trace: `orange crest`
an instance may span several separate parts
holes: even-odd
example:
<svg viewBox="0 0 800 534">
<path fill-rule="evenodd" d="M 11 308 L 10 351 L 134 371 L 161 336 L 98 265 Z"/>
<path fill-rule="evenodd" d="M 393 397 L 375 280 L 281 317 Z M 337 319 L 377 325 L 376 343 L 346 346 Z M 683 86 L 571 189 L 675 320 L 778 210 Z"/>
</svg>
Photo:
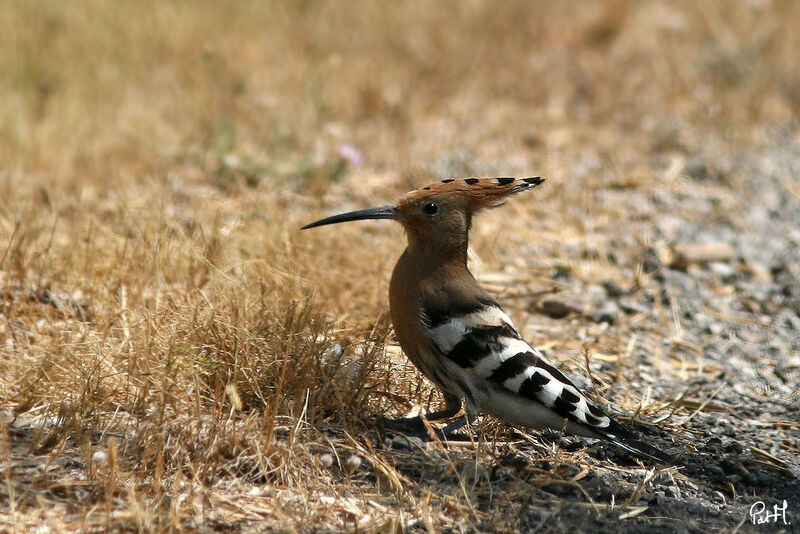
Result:
<svg viewBox="0 0 800 534">
<path fill-rule="evenodd" d="M 432 199 L 457 198 L 467 201 L 458 203 L 466 210 L 467 216 L 481 209 L 500 205 L 507 197 L 535 187 L 545 180 L 539 177 L 525 178 L 499 177 L 492 178 L 446 179 L 411 192 L 402 197 L 396 206 L 391 205 L 354 211 L 328 217 L 306 225 L 301 229 L 308 229 L 326 225 L 350 221 L 373 219 L 388 219 L 397 220 L 404 224 L 413 219 L 403 219 L 407 215 Z M 432 215 L 438 209 L 434 202 L 431 202 L 434 212 L 424 212 Z M 468 223 L 464 230 L 470 229 Z"/>
<path fill-rule="evenodd" d="M 500 177 L 498 178 L 482 178 L 446 179 L 408 193 L 399 200 L 398 207 L 401 211 L 404 208 L 421 204 L 430 198 L 442 195 L 457 195 L 469 199 L 473 211 L 500 205 L 508 197 L 533 188 L 542 183 L 545 179 L 538 177 L 526 178 Z"/>
</svg>

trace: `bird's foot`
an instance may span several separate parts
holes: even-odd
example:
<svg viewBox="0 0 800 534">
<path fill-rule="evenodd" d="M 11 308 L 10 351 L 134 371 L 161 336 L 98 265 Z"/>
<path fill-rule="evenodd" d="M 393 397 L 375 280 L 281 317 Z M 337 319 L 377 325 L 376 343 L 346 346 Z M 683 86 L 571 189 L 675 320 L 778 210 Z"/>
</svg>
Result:
<svg viewBox="0 0 800 534">
<path fill-rule="evenodd" d="M 462 434 L 458 434 L 457 431 L 466 425 L 466 417 L 460 417 L 442 428 L 436 427 L 429 423 L 427 425 L 421 416 L 402 418 L 391 419 L 380 416 L 376 421 L 379 431 L 383 434 L 387 431 L 411 437 L 417 438 L 423 441 L 429 441 L 433 440 L 434 436 L 440 440 L 462 441 L 469 440 L 468 436 Z"/>
</svg>

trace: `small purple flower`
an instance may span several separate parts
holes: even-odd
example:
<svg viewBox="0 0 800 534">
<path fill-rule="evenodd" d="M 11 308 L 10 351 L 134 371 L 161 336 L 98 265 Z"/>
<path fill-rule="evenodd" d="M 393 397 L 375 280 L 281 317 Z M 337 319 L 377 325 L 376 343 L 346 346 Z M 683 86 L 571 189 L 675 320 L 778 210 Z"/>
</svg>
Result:
<svg viewBox="0 0 800 534">
<path fill-rule="evenodd" d="M 363 154 L 356 146 L 346 143 L 337 145 L 336 150 L 337 154 L 351 165 L 355 167 L 360 167 L 363 163 Z"/>
</svg>

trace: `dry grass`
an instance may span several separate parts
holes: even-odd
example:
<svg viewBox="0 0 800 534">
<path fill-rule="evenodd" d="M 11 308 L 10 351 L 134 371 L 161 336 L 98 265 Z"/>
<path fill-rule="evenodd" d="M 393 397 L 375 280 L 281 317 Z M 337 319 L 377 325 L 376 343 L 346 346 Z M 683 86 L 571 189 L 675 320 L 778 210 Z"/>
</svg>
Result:
<svg viewBox="0 0 800 534">
<path fill-rule="evenodd" d="M 559 286 L 549 278 L 553 268 L 567 265 L 584 280 L 631 281 L 607 256 L 614 247 L 607 228 L 628 216 L 645 223 L 650 214 L 622 213 L 613 200 L 617 190 L 673 191 L 681 187 L 681 161 L 703 145 L 748 146 L 790 124 L 800 109 L 798 4 L 785 2 L 541 3 L 446 2 L 433 4 L 206 2 L 11 1 L 0 3 L 0 188 L 0 396 L 2 400 L 3 528 L 168 530 L 203 525 L 220 529 L 248 526 L 342 530 L 413 527 L 432 531 L 480 524 L 490 530 L 514 523 L 498 511 L 529 487 L 548 483 L 579 484 L 579 472 L 528 469 L 494 498 L 493 511 L 476 510 L 475 491 L 493 493 L 487 466 L 498 466 L 511 445 L 489 446 L 506 431 L 490 422 L 471 450 L 383 451 L 370 418 L 438 400 L 392 346 L 386 299 L 388 274 L 402 246 L 401 231 L 384 224 L 365 224 L 300 234 L 296 228 L 324 213 L 375 205 L 442 175 L 540 174 L 550 179 L 540 192 L 481 219 L 474 237 L 477 270 L 509 298 L 508 305 L 530 339 L 553 346 L 558 359 L 585 373 L 584 353 L 623 361 L 631 339 L 629 325 L 598 344 L 572 342 L 582 325 L 537 327 L 524 295 Z M 532 461 L 588 461 L 583 455 L 551 450 L 531 436 L 526 450 Z M 663 328 L 639 339 L 668 362 L 660 338 L 677 335 L 667 308 Z M 628 379 L 593 367 L 600 395 Z M 634 411 L 643 393 L 623 389 L 615 403 Z M 342 156 L 343 144 L 359 148 L 363 163 Z M 654 401 L 642 414 L 662 414 L 666 408 Z"/>
</svg>

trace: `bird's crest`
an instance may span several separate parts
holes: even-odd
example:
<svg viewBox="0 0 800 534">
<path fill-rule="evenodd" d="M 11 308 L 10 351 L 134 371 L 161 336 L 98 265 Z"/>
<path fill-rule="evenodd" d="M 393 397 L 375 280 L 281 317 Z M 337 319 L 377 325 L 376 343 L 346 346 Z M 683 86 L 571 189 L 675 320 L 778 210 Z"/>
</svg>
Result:
<svg viewBox="0 0 800 534">
<path fill-rule="evenodd" d="M 391 205 L 354 211 L 328 217 L 301 227 L 306 229 L 349 221 L 372 219 L 395 219 L 405 224 L 404 216 L 410 213 L 416 212 L 418 208 L 432 201 L 436 201 L 449 197 L 464 201 L 459 203 L 459 208 L 465 205 L 469 215 L 483 208 L 500 206 L 507 197 L 535 187 L 545 180 L 539 177 L 525 178 L 499 177 L 501 178 L 482 178 L 446 179 L 411 192 L 402 197 L 397 205 Z M 434 205 L 434 211 L 425 213 L 434 214 L 438 208 Z M 468 230 L 468 224 L 464 230 Z"/>
<path fill-rule="evenodd" d="M 525 178 L 501 177 L 497 178 L 481 178 L 447 179 L 442 180 L 408 193 L 399 200 L 398 208 L 402 210 L 407 207 L 421 204 L 431 198 L 446 195 L 455 195 L 467 198 L 475 211 L 482 208 L 493 207 L 502 204 L 507 197 L 535 187 L 542 183 L 544 179 L 539 177 Z"/>
</svg>

